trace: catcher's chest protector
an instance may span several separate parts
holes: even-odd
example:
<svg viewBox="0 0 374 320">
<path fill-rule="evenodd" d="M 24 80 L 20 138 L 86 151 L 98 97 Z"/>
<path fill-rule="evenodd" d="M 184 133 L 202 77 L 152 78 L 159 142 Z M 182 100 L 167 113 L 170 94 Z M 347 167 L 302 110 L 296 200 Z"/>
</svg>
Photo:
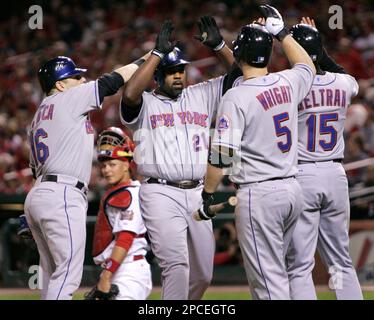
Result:
<svg viewBox="0 0 374 320">
<path fill-rule="evenodd" d="M 113 229 L 106 211 L 107 206 L 115 207 L 121 210 L 127 209 L 131 203 L 131 193 L 127 190 L 127 186 L 120 185 L 116 187 L 112 188 L 105 193 L 102 198 L 100 204 L 99 212 L 95 226 L 92 255 L 95 257 L 102 253 L 109 245 L 114 239 Z"/>
</svg>

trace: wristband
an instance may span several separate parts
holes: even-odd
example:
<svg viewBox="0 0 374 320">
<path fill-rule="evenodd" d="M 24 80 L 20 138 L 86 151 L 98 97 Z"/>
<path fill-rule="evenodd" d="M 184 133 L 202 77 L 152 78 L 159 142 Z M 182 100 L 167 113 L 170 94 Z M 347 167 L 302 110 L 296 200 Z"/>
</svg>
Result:
<svg viewBox="0 0 374 320">
<path fill-rule="evenodd" d="M 212 197 L 214 193 L 209 193 L 204 190 L 206 189 L 203 189 L 202 193 L 202 197 L 204 201 L 205 200 L 211 197 L 211 195 Z"/>
<path fill-rule="evenodd" d="M 286 27 L 284 28 L 276 35 L 275 34 L 275 38 L 279 41 L 283 41 L 283 40 L 289 33 Z"/>
<path fill-rule="evenodd" d="M 222 41 L 219 45 L 212 49 L 215 51 L 219 51 L 225 46 L 225 42 L 223 39 Z"/>
<path fill-rule="evenodd" d="M 217 214 L 209 212 L 209 208 L 207 213 L 202 212 L 204 211 L 198 210 L 198 214 L 201 220 L 209 220 L 213 219 L 216 215 Z"/>
<path fill-rule="evenodd" d="M 162 60 L 164 56 L 164 54 L 160 52 L 155 49 L 153 50 L 152 50 L 151 54 L 153 54 L 157 56 Z"/>
<path fill-rule="evenodd" d="M 110 258 L 106 260 L 103 266 L 104 269 L 111 272 L 111 273 L 115 273 L 118 268 L 119 268 L 120 264 L 118 262 L 111 258 Z"/>
</svg>

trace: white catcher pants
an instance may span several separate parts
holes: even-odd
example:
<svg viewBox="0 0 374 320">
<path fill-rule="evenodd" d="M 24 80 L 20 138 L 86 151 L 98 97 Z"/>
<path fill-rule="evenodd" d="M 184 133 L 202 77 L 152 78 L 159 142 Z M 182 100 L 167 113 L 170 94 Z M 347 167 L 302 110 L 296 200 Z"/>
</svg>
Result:
<svg viewBox="0 0 374 320">
<path fill-rule="evenodd" d="M 152 288 L 152 279 L 150 266 L 145 258 L 137 261 L 122 263 L 113 276 L 112 283 L 117 285 L 119 288 L 119 293 L 115 300 L 144 300 L 148 297 L 151 292 Z"/>
</svg>

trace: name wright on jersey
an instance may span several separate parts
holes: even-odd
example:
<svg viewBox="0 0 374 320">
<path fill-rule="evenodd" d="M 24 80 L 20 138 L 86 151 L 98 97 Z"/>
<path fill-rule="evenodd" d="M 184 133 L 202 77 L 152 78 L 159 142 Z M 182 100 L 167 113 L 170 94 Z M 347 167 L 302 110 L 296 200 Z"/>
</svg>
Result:
<svg viewBox="0 0 374 320">
<path fill-rule="evenodd" d="M 266 111 L 275 106 L 280 105 L 286 103 L 291 103 L 291 88 L 288 86 L 279 86 L 281 87 L 276 87 L 268 89 L 262 92 L 256 96 L 257 99 L 261 104 L 265 111 Z"/>
</svg>

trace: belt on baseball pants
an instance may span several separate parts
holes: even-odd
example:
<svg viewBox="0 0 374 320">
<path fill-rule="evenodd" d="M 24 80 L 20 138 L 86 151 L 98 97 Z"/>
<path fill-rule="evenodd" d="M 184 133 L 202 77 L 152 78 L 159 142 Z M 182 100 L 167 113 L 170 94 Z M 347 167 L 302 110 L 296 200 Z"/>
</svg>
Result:
<svg viewBox="0 0 374 320">
<path fill-rule="evenodd" d="M 201 184 L 203 182 L 200 180 L 188 180 L 177 182 L 173 182 L 162 179 L 151 178 L 147 180 L 147 183 L 153 183 L 167 185 L 175 187 L 182 189 L 191 189 L 195 188 Z"/>
<path fill-rule="evenodd" d="M 238 184 L 235 183 L 234 186 L 237 190 L 238 189 L 242 186 L 251 185 L 251 184 L 267 182 L 267 181 L 282 180 L 291 178 L 295 178 L 295 176 L 288 176 L 286 177 L 278 177 L 272 178 L 265 180 L 253 182 L 248 183 Z"/>
<path fill-rule="evenodd" d="M 42 182 L 59 182 L 58 176 L 56 175 L 43 175 L 41 181 Z M 78 180 L 74 186 L 80 190 L 83 190 L 85 186 L 86 185 L 82 182 Z"/>
<path fill-rule="evenodd" d="M 327 162 L 331 161 L 334 162 L 338 163 L 342 163 L 342 160 L 344 159 L 334 159 L 332 160 L 315 161 L 306 161 L 300 160 L 299 159 L 298 164 L 307 164 L 312 163 Z"/>
</svg>

